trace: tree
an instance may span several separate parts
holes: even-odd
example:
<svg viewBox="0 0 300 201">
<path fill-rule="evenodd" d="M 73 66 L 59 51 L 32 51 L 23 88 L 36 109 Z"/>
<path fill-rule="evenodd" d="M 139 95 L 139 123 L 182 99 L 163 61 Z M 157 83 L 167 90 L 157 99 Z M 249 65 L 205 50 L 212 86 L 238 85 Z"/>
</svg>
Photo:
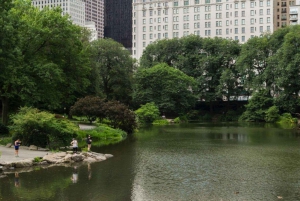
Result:
<svg viewBox="0 0 300 201">
<path fill-rule="evenodd" d="M 155 104 L 156 103 L 152 102 L 150 103 L 146 103 L 145 105 L 141 105 L 141 107 L 137 110 L 135 112 L 137 116 L 139 121 L 142 123 L 151 123 L 155 120 L 159 118 L 160 114 L 159 109 Z"/>
<path fill-rule="evenodd" d="M 32 105 L 41 108 L 53 109 L 65 107 L 75 101 L 74 93 L 82 92 L 88 84 L 86 77 L 89 72 L 87 56 L 84 52 L 81 39 L 81 28 L 72 24 L 68 16 L 61 16 L 61 8 L 50 9 L 47 7 L 42 10 L 32 7 L 30 1 L 18 0 L 14 2 L 14 7 L 9 10 L 9 14 L 14 19 L 18 19 L 17 23 L 19 26 L 15 27 L 13 30 L 18 41 L 16 49 L 18 49 L 18 56 L 15 56 L 10 63 L 4 65 L 1 75 L 0 86 L 2 86 L 0 93 L 3 108 L 3 122 L 7 123 L 8 117 L 8 106 L 11 100 L 18 99 L 22 101 L 20 104 Z M 6 54 L 11 54 L 8 49 Z"/>
<path fill-rule="evenodd" d="M 246 106 L 246 110 L 242 115 L 240 118 L 240 120 L 245 121 L 265 121 L 265 117 L 268 110 L 272 105 L 273 107 L 273 100 L 269 95 L 267 90 L 261 90 L 257 92 L 256 92 L 249 101 L 247 105 Z"/>
<path fill-rule="evenodd" d="M 139 69 L 135 76 L 134 96 L 134 100 L 137 105 L 144 104 L 151 102 L 154 102 L 159 108 L 161 112 L 166 113 L 172 112 L 177 113 L 182 113 L 186 111 L 195 105 L 196 97 L 192 91 L 196 89 L 195 86 L 195 80 L 191 77 L 188 76 L 179 70 L 171 67 L 164 63 L 155 66 L 151 68 L 143 69 Z"/>
<path fill-rule="evenodd" d="M 91 54 L 91 64 L 93 69 L 93 73 L 97 73 L 99 74 L 94 76 L 95 81 L 98 85 L 99 91 L 103 94 L 105 99 L 110 100 L 118 100 L 127 103 L 131 102 L 132 86 L 132 77 L 133 73 L 134 61 L 131 57 L 129 51 L 124 48 L 121 44 L 111 39 L 98 39 L 100 40 L 93 41 L 90 48 Z"/>
<path fill-rule="evenodd" d="M 105 112 L 104 107 L 105 103 L 103 99 L 99 98 L 100 97 L 87 96 L 87 97 L 79 99 L 71 108 L 70 112 L 72 116 L 73 115 L 83 116 L 87 117 L 88 121 L 91 123 L 96 120 L 97 116 L 98 117 L 102 120 L 105 116 Z"/>
<path fill-rule="evenodd" d="M 114 101 L 108 101 L 104 106 L 105 116 L 109 121 L 111 127 L 120 129 L 128 133 L 132 133 L 137 127 L 136 119 L 135 117 L 135 113 L 129 109 L 126 105 L 123 104 L 118 101 L 112 100 Z"/>
</svg>

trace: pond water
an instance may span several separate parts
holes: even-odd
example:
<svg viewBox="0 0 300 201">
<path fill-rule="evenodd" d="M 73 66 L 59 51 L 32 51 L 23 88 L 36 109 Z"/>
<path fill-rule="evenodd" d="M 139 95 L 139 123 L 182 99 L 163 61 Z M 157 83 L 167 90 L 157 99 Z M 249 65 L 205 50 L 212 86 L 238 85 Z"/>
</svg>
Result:
<svg viewBox="0 0 300 201">
<path fill-rule="evenodd" d="M 141 130 L 132 137 L 119 144 L 100 148 L 92 147 L 93 151 L 104 153 L 112 153 L 114 157 L 106 161 L 89 165 L 83 165 L 76 167 L 53 167 L 45 169 L 38 169 L 27 173 L 11 174 L 6 178 L 0 180 L 0 200 L 11 201 L 23 200 L 38 201 L 48 200 L 75 201 L 87 200 L 98 201 L 180 201 L 261 200 L 277 200 L 279 196 L 286 200 L 300 200 L 300 135 L 294 130 L 286 130 L 265 125 L 219 124 L 188 124 L 184 125 L 172 125 L 146 128 Z"/>
</svg>

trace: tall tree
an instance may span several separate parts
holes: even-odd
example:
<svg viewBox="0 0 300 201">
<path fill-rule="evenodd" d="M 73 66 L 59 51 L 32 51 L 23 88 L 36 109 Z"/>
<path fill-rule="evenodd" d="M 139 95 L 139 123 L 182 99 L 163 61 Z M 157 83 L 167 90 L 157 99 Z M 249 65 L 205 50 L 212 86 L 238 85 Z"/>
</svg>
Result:
<svg viewBox="0 0 300 201">
<path fill-rule="evenodd" d="M 192 77 L 188 76 L 181 71 L 173 68 L 163 63 L 164 64 L 159 64 L 151 68 L 143 69 L 139 69 L 135 76 L 134 95 L 134 101 L 139 105 L 148 103 L 153 102 L 158 106 L 161 112 L 166 113 L 181 113 L 185 112 L 189 109 L 194 106 L 197 97 L 193 94 L 193 90 L 195 90 L 195 81 Z"/>
<path fill-rule="evenodd" d="M 99 78 L 99 89 L 107 100 L 116 100 L 120 101 L 124 103 L 130 103 L 132 96 L 132 79 L 134 67 L 134 61 L 130 55 L 129 51 L 124 48 L 121 44 L 111 39 L 99 39 L 91 43 L 91 63 L 94 72 L 99 73 L 99 76 L 96 76 L 95 79 Z"/>
<path fill-rule="evenodd" d="M 9 14 L 14 18 L 18 19 L 19 26 L 14 28 L 15 36 L 19 41 L 17 45 L 19 52 L 19 57 L 15 57 L 16 61 L 11 65 L 5 65 L 3 70 L 5 77 L 0 80 L 2 88 L 0 95 L 4 99 L 9 103 L 9 101 L 17 98 L 23 101 L 23 104 L 36 106 L 51 109 L 63 107 L 61 104 L 66 103 L 70 104 L 76 100 L 72 95 L 75 91 L 85 90 L 84 89 L 88 82 L 86 78 L 89 72 L 89 68 L 86 57 L 88 58 L 83 52 L 81 41 L 81 29 L 70 21 L 68 16 L 61 16 L 61 8 L 50 9 L 47 7 L 41 11 L 36 8 L 32 7 L 30 1 L 16 0 L 13 7 L 9 10 Z M 7 122 L 7 113 L 3 115 L 3 122 Z M 2 111 L 8 111 L 7 108 Z M 1 103 L 5 106 L 9 105 Z"/>
</svg>

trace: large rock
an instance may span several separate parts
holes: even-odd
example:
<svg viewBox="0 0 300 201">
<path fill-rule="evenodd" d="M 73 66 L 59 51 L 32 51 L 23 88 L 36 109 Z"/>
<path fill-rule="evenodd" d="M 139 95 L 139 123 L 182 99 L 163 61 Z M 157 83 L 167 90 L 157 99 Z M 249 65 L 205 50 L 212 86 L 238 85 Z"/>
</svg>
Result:
<svg viewBox="0 0 300 201">
<path fill-rule="evenodd" d="M 14 167 L 17 168 L 29 167 L 33 165 L 33 160 L 31 159 L 26 159 L 16 162 L 14 162 Z"/>
<path fill-rule="evenodd" d="M 12 145 L 12 143 L 8 143 L 8 145 L 7 143 L 5 147 L 10 148 Z"/>
<path fill-rule="evenodd" d="M 84 156 L 80 154 L 74 154 L 76 155 L 72 155 L 72 161 L 76 162 L 80 162 L 84 160 Z"/>
<path fill-rule="evenodd" d="M 30 145 L 29 148 L 29 150 L 38 150 L 38 147 L 34 145 Z"/>
</svg>

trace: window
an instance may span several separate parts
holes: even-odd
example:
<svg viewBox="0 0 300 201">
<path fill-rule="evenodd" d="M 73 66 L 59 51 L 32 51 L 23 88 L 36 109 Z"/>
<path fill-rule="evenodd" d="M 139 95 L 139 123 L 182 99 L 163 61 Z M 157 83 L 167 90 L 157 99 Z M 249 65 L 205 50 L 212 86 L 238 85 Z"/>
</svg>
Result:
<svg viewBox="0 0 300 201">
<path fill-rule="evenodd" d="M 238 9 L 238 3 L 235 3 L 235 9 Z"/>
<path fill-rule="evenodd" d="M 195 28 L 200 28 L 200 23 L 198 22 L 199 23 L 194 23 L 194 28 L 197 29 Z"/>
<path fill-rule="evenodd" d="M 250 19 L 250 24 L 254 24 L 255 19 L 253 18 Z"/>
<path fill-rule="evenodd" d="M 189 0 L 185 0 L 184 3 L 185 7 L 187 5 L 189 5 Z"/>
<path fill-rule="evenodd" d="M 195 13 L 200 12 L 200 7 L 194 7 L 194 11 Z"/>
<path fill-rule="evenodd" d="M 238 20 L 236 18 L 234 25 L 237 26 L 238 24 Z"/>
<path fill-rule="evenodd" d="M 259 23 L 262 24 L 263 24 L 263 18 L 259 18 Z"/>
<path fill-rule="evenodd" d="M 270 17 L 267 17 L 267 23 L 270 23 Z"/>
<path fill-rule="evenodd" d="M 242 19 L 241 22 L 242 25 L 245 25 L 245 19 Z"/>
<path fill-rule="evenodd" d="M 222 21 L 216 21 L 216 27 L 221 27 L 222 25 Z"/>
<path fill-rule="evenodd" d="M 262 34 L 263 30 L 263 26 L 260 26 L 260 31 Z"/>
<path fill-rule="evenodd" d="M 263 9 L 260 9 L 259 11 L 259 15 L 263 15 Z"/>
<path fill-rule="evenodd" d="M 210 11 L 210 9 L 211 11 L 210 6 L 205 6 L 205 11 Z"/>
<path fill-rule="evenodd" d="M 226 18 L 229 18 L 229 12 L 226 12 Z"/>
<path fill-rule="evenodd" d="M 267 15 L 270 15 L 270 9 L 267 9 Z"/>
<path fill-rule="evenodd" d="M 205 14 L 205 19 L 210 19 L 211 18 L 211 14 Z"/>
<path fill-rule="evenodd" d="M 251 10 L 250 13 L 251 16 L 254 16 L 254 12 L 255 14 L 254 10 Z"/>
<path fill-rule="evenodd" d="M 194 0 L 194 4 L 199 4 L 200 2 L 200 0 Z"/>
<path fill-rule="evenodd" d="M 254 8 L 254 2 L 250 2 L 250 7 L 253 8 Z"/>
<path fill-rule="evenodd" d="M 270 28 L 270 26 L 267 26 L 267 31 L 271 31 Z"/>
<path fill-rule="evenodd" d="M 270 0 L 267 1 L 267 5 L 269 8 L 270 4 Z"/>
<path fill-rule="evenodd" d="M 143 11 L 143 17 L 146 17 L 146 11 Z"/>
<path fill-rule="evenodd" d="M 245 17 L 245 11 L 242 11 L 242 17 Z"/>
<path fill-rule="evenodd" d="M 239 40 L 237 35 L 236 37 L 235 35 L 235 39 L 236 41 Z"/>
<path fill-rule="evenodd" d="M 178 1 L 177 1 L 173 3 L 174 7 L 177 7 L 178 5 Z"/>
<path fill-rule="evenodd" d="M 259 4 L 260 7 L 263 7 L 263 1 L 260 1 Z"/>
<path fill-rule="evenodd" d="M 168 21 L 168 17 L 165 17 L 164 20 L 167 24 Z"/>
<path fill-rule="evenodd" d="M 165 38 L 168 38 L 168 33 L 166 33 L 164 34 Z"/>
<path fill-rule="evenodd" d="M 147 39 L 146 38 L 146 34 L 143 34 L 143 40 Z"/>
<path fill-rule="evenodd" d="M 222 18 L 222 13 L 216 13 L 216 19 L 218 19 Z"/>
<path fill-rule="evenodd" d="M 196 14 L 198 15 L 194 15 L 194 20 L 200 20 L 200 14 Z"/>
<path fill-rule="evenodd" d="M 226 20 L 226 26 L 229 26 L 229 20 Z"/>
<path fill-rule="evenodd" d="M 198 30 L 196 31 L 194 31 L 194 35 L 198 35 L 199 36 L 200 35 L 200 31 Z"/>
<path fill-rule="evenodd" d="M 165 25 L 164 28 L 166 30 L 168 30 L 168 25 Z"/>
<path fill-rule="evenodd" d="M 242 42 L 245 42 L 245 36 L 242 36 Z"/>
<path fill-rule="evenodd" d="M 245 27 L 242 27 L 242 33 L 245 33 Z"/>
<path fill-rule="evenodd" d="M 184 15 L 183 17 L 183 21 L 189 21 L 189 15 Z"/>
<path fill-rule="evenodd" d="M 143 24 L 146 24 L 146 19 L 143 19 Z"/>
<path fill-rule="evenodd" d="M 146 47 L 146 42 L 143 42 L 143 47 Z"/>
<path fill-rule="evenodd" d="M 149 21 L 150 24 L 154 23 L 153 22 L 153 18 L 150 18 Z"/>
<path fill-rule="evenodd" d="M 229 4 L 226 4 L 226 10 L 229 10 Z"/>
<path fill-rule="evenodd" d="M 149 12 L 151 17 L 152 15 L 153 17 L 153 11 L 151 10 Z"/>
<path fill-rule="evenodd" d="M 235 34 L 238 34 L 238 28 L 235 28 Z"/>
<path fill-rule="evenodd" d="M 161 14 L 161 10 L 158 10 L 158 16 L 162 15 Z"/>
<path fill-rule="evenodd" d="M 186 14 L 184 13 L 189 13 L 189 8 L 183 8 L 183 13 Z"/>
<path fill-rule="evenodd" d="M 244 9 L 245 7 L 245 2 L 242 2 L 241 7 L 242 8 Z"/>
<path fill-rule="evenodd" d="M 153 39 L 153 35 L 152 32 L 149 36 L 149 39 Z"/>
<path fill-rule="evenodd" d="M 168 15 L 168 9 L 163 10 L 165 11 L 165 15 Z"/>
<path fill-rule="evenodd" d="M 207 4 L 210 3 L 210 0 L 205 0 L 206 5 Z"/>
<path fill-rule="evenodd" d="M 209 30 L 205 30 L 205 35 L 209 36 L 210 34 L 211 36 L 211 31 Z"/>
<path fill-rule="evenodd" d="M 161 31 L 161 25 L 158 25 L 158 31 Z"/>
<path fill-rule="evenodd" d="M 158 33 L 158 39 L 161 39 L 161 33 Z"/>
<path fill-rule="evenodd" d="M 189 29 L 189 23 L 184 23 L 183 25 L 183 29 Z"/>
<path fill-rule="evenodd" d="M 205 28 L 210 28 L 211 26 L 211 22 L 205 22 Z"/>
<path fill-rule="evenodd" d="M 250 27 L 250 32 L 253 33 L 254 33 L 254 27 Z"/>
<path fill-rule="evenodd" d="M 146 26 L 143 26 L 143 32 L 146 32 Z"/>
</svg>

